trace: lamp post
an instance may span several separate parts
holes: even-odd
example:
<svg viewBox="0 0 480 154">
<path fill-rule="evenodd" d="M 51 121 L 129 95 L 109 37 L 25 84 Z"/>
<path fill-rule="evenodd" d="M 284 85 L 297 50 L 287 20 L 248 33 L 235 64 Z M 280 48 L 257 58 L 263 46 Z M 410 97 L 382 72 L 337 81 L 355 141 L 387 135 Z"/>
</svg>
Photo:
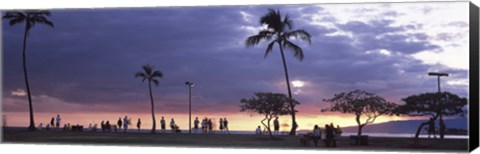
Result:
<svg viewBox="0 0 480 154">
<path fill-rule="evenodd" d="M 449 74 L 447 73 L 431 72 L 429 72 L 428 75 L 431 76 L 437 76 L 438 93 L 439 94 L 441 93 L 440 82 L 440 77 L 444 76 L 447 77 L 448 77 Z M 444 137 L 445 125 L 443 119 L 443 118 L 441 111 L 439 115 L 440 127 L 440 138 L 443 139 Z M 448 97 L 447 98 L 448 100 Z"/>
<path fill-rule="evenodd" d="M 193 82 L 189 81 L 185 82 L 185 83 L 189 88 L 189 134 L 191 134 L 191 92 L 192 86 L 193 88 L 195 84 Z"/>
</svg>

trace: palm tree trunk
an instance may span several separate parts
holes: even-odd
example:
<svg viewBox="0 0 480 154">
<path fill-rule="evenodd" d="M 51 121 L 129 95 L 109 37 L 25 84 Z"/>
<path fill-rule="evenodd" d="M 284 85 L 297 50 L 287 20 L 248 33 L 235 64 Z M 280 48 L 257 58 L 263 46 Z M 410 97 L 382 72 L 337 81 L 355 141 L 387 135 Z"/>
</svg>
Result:
<svg viewBox="0 0 480 154">
<path fill-rule="evenodd" d="M 292 98 L 292 97 L 289 79 L 287 66 L 286 61 L 283 50 L 283 48 L 280 42 L 278 42 L 281 54 L 284 67 L 285 76 L 286 78 L 286 82 L 288 91 L 288 95 L 291 100 Z M 292 128 L 289 134 L 290 135 L 294 135 L 296 134 L 297 124 L 296 125 L 295 111 L 293 103 L 290 104 L 291 109 L 292 123 Z"/>
<path fill-rule="evenodd" d="M 29 105 L 29 109 L 30 123 L 28 129 L 30 131 L 35 131 L 34 117 L 33 113 L 33 109 L 31 95 L 30 86 L 29 86 L 27 70 L 26 59 L 26 48 L 28 29 L 28 24 L 26 24 L 24 35 L 23 46 L 22 59 L 23 57 L 23 67 L 25 82 L 26 86 L 27 94 Z M 25 22 L 28 23 L 28 21 Z"/>
<path fill-rule="evenodd" d="M 154 133 L 155 133 L 156 127 L 156 121 L 154 111 L 154 103 L 153 99 L 151 86 L 151 82 L 150 81 L 148 85 L 149 87 L 149 91 L 151 103 L 151 107 L 152 119 L 152 128 L 151 132 Z"/>
</svg>

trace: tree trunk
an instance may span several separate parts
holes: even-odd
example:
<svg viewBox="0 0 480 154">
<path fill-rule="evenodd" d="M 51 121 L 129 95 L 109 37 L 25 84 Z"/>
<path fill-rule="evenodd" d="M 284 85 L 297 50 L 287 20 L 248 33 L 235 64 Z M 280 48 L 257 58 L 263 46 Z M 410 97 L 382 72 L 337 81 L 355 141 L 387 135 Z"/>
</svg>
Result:
<svg viewBox="0 0 480 154">
<path fill-rule="evenodd" d="M 149 81 L 148 85 L 149 87 L 149 91 L 151 103 L 151 107 L 152 119 L 152 128 L 151 132 L 154 133 L 155 133 L 156 127 L 156 121 L 154 111 L 154 103 L 153 99 L 151 86 L 151 82 Z"/>
<path fill-rule="evenodd" d="M 361 131 L 363 127 L 360 121 L 360 114 L 356 114 L 356 120 L 358 127 L 358 129 L 357 136 L 361 136 Z"/>
<path fill-rule="evenodd" d="M 439 121 L 439 127 L 440 139 L 444 140 L 442 139 L 444 139 L 445 130 L 445 126 L 446 128 L 442 115 L 442 113 L 440 113 L 439 119 L 440 123 Z"/>
<path fill-rule="evenodd" d="M 288 95 L 291 100 L 292 98 L 292 97 L 290 85 L 288 71 L 286 61 L 283 50 L 283 48 L 280 42 L 278 42 L 282 58 L 284 69 L 286 80 L 287 87 L 288 91 Z M 291 110 L 292 122 L 292 128 L 289 134 L 290 135 L 294 135 L 296 134 L 296 130 L 298 126 L 297 125 L 295 115 L 295 108 L 293 104 L 291 102 L 290 106 Z"/>
<path fill-rule="evenodd" d="M 418 128 L 415 135 L 415 138 L 418 139 L 419 137 L 420 132 L 423 126 L 428 124 L 428 122 L 425 122 L 421 124 Z"/>
<path fill-rule="evenodd" d="M 270 137 L 273 138 L 272 131 L 271 133 L 270 124 L 271 118 L 272 117 L 268 118 L 267 122 L 268 120 L 268 127 L 267 127 Z"/>
<path fill-rule="evenodd" d="M 366 124 L 361 124 L 363 125 L 359 125 L 358 128 L 357 136 L 359 136 L 359 138 L 362 134 L 362 130 L 365 125 Z"/>
<path fill-rule="evenodd" d="M 29 31 L 28 26 L 28 20 L 27 20 L 24 34 L 23 47 L 22 57 L 23 59 L 23 68 L 25 81 L 27 94 L 29 106 L 29 110 L 30 122 L 28 129 L 30 131 L 35 131 L 35 128 L 33 110 L 32 101 L 30 88 L 28 78 L 27 68 L 26 59 L 26 47 L 28 31 Z"/>
</svg>

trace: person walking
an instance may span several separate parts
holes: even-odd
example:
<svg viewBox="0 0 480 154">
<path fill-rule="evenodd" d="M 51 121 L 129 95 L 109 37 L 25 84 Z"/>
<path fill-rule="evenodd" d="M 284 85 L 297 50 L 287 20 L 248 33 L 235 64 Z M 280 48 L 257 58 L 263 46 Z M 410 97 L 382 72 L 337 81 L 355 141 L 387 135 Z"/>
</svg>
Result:
<svg viewBox="0 0 480 154">
<path fill-rule="evenodd" d="M 59 128 L 60 126 L 61 119 L 59 114 L 57 114 L 56 121 L 56 128 Z"/>
<path fill-rule="evenodd" d="M 140 132 L 141 122 L 140 118 L 139 118 L 137 123 L 137 127 L 139 133 Z"/>
<path fill-rule="evenodd" d="M 161 132 L 164 133 L 165 133 L 166 125 L 166 123 L 164 118 L 163 115 L 160 121 L 161 127 Z"/>
<path fill-rule="evenodd" d="M 117 122 L 118 128 L 121 129 L 122 127 L 122 121 L 120 116 Z"/>
<path fill-rule="evenodd" d="M 278 135 L 279 133 L 279 129 L 280 127 L 278 117 L 276 117 L 274 121 L 274 134 Z"/>
<path fill-rule="evenodd" d="M 224 117 L 223 122 L 223 126 L 224 124 L 223 129 L 225 130 L 227 134 L 229 134 L 228 123 L 227 119 Z"/>
</svg>

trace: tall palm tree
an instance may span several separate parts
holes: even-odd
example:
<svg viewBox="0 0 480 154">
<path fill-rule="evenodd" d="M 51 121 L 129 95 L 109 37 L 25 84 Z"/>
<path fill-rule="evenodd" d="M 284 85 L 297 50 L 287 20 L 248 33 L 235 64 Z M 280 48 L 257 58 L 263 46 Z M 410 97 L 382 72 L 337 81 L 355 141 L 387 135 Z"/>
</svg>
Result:
<svg viewBox="0 0 480 154">
<path fill-rule="evenodd" d="M 276 11 L 272 9 L 269 9 L 269 12 L 265 15 L 261 17 L 260 22 L 261 25 L 265 25 L 268 27 L 262 30 L 255 35 L 248 37 L 246 41 L 246 46 L 250 47 L 254 46 L 258 44 L 262 41 L 268 41 L 272 40 L 268 45 L 265 54 L 265 58 L 271 52 L 275 44 L 278 44 L 280 51 L 283 63 L 287 86 L 288 90 L 288 95 L 291 100 L 292 98 L 291 91 L 287 66 L 284 54 L 284 49 L 287 48 L 293 50 L 294 55 L 298 60 L 302 61 L 304 57 L 303 51 L 300 47 L 289 40 L 290 38 L 294 38 L 306 41 L 310 44 L 311 42 L 311 35 L 304 30 L 300 29 L 296 30 L 292 30 L 293 24 L 288 15 L 284 15 L 283 20 L 279 10 Z M 298 126 L 295 119 L 295 105 L 291 103 L 292 128 L 289 135 L 295 135 Z"/>
<path fill-rule="evenodd" d="M 162 72 L 158 70 L 154 70 L 154 66 L 149 64 L 145 64 L 147 65 L 143 65 L 142 68 L 143 70 L 136 73 L 135 75 L 136 79 L 138 77 L 142 78 L 142 82 L 145 82 L 143 81 L 148 80 L 149 95 L 150 95 L 151 106 L 152 120 L 153 124 L 152 129 L 152 133 L 155 133 L 156 127 L 156 122 L 154 108 L 154 103 L 152 93 L 151 85 L 152 81 L 157 87 L 159 84 L 159 80 L 156 78 L 161 78 L 163 77 L 163 73 Z"/>
<path fill-rule="evenodd" d="M 34 27 L 36 23 L 44 24 L 49 26 L 53 28 L 54 27 L 53 23 L 46 18 L 46 16 L 50 16 L 51 15 L 49 11 L 37 10 L 30 10 L 26 11 L 14 11 L 6 12 L 6 13 L 3 17 L 3 19 L 9 20 L 9 23 L 11 26 L 19 24 L 25 22 L 25 28 L 23 42 L 23 68 L 26 87 L 29 105 L 30 123 L 29 127 L 27 128 L 31 131 L 34 131 L 35 129 L 34 119 L 33 112 L 31 94 L 28 78 L 26 60 L 26 50 L 27 38 L 29 34 L 30 29 Z"/>
</svg>

